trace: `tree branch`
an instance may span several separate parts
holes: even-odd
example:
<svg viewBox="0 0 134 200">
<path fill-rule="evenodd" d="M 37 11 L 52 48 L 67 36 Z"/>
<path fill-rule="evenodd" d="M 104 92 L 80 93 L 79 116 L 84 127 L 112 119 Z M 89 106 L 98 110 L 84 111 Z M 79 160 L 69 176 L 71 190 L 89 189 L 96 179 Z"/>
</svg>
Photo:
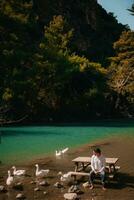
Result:
<svg viewBox="0 0 134 200">
<path fill-rule="evenodd" d="M 21 122 L 22 121 L 28 117 L 28 115 L 25 115 L 25 116 L 17 120 L 12 120 L 0 122 L 1 126 L 4 125 L 12 124 Z"/>
</svg>

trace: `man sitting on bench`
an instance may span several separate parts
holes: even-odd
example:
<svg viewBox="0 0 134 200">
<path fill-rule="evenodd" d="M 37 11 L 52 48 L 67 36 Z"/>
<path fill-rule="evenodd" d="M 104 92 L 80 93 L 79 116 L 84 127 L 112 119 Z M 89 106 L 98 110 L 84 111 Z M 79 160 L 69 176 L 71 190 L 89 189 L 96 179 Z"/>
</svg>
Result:
<svg viewBox="0 0 134 200">
<path fill-rule="evenodd" d="M 95 176 L 98 175 L 101 177 L 102 187 L 103 190 L 107 189 L 105 187 L 105 159 L 103 155 L 101 154 L 101 150 L 98 148 L 97 148 L 93 150 L 93 156 L 91 158 L 91 169 L 92 169 L 89 175 L 89 181 L 91 185 L 90 189 L 93 189 L 94 185 L 93 187 L 93 181 Z"/>
</svg>

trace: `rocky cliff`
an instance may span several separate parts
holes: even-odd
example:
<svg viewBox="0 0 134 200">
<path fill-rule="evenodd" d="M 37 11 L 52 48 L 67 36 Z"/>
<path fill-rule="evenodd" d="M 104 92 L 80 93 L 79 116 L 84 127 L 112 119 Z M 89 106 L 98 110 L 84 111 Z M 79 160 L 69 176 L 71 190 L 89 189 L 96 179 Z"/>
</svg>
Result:
<svg viewBox="0 0 134 200">
<path fill-rule="evenodd" d="M 69 23 L 70 27 L 74 28 L 74 35 L 72 49 L 74 51 L 78 53 L 76 54 L 84 55 L 91 59 L 91 60 L 100 62 L 105 64 L 105 59 L 113 54 L 112 44 L 118 39 L 122 31 L 126 29 L 126 27 L 119 23 L 113 15 L 112 13 L 108 13 L 98 4 L 97 0 L 33 0 L 34 8 L 39 17 L 39 22 L 43 31 L 44 25 L 48 24 L 54 15 L 61 15 L 65 17 Z"/>
</svg>

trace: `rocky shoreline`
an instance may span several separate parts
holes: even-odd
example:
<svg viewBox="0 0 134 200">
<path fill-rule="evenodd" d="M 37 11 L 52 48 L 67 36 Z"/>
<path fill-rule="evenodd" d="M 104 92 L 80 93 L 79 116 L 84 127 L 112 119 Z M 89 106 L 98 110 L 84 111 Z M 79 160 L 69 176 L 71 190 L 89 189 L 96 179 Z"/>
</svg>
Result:
<svg viewBox="0 0 134 200">
<path fill-rule="evenodd" d="M 82 200 L 118 200 L 132 200 L 134 195 L 134 173 L 133 169 L 134 163 L 133 159 L 134 143 L 134 137 L 123 137 L 121 138 L 117 137 L 111 138 L 82 146 L 82 147 L 75 150 L 69 151 L 65 156 L 58 159 L 54 156 L 48 157 L 43 158 L 45 159 L 38 159 L 31 162 L 25 163 L 22 165 L 15 166 L 19 169 L 26 169 L 26 177 L 17 178 L 15 187 L 10 188 L 6 186 L 7 172 L 12 166 L 6 166 L 2 164 L 0 166 L 0 200 L 11 200 L 20 199 L 35 200 L 33 199 L 42 200 L 60 200 L 64 199 L 64 194 L 70 190 L 75 186 L 79 190 L 78 194 L 78 198 Z M 90 156 L 94 146 L 99 146 L 103 152 L 106 157 L 118 157 L 119 161 L 118 163 L 121 167 L 118 176 L 118 180 L 113 180 L 107 184 L 107 190 L 102 192 L 101 186 L 99 180 L 95 184 L 95 190 L 90 191 L 88 187 L 83 187 L 83 183 L 87 182 L 87 178 L 78 178 L 77 182 L 72 181 L 68 183 L 62 182 L 60 180 L 60 173 L 58 172 L 66 173 L 74 170 L 74 166 L 71 160 L 78 156 Z M 38 181 L 35 175 L 35 164 L 38 163 L 41 169 L 49 169 L 50 173 L 44 178 Z M 74 189 L 72 192 L 76 192 Z"/>
</svg>

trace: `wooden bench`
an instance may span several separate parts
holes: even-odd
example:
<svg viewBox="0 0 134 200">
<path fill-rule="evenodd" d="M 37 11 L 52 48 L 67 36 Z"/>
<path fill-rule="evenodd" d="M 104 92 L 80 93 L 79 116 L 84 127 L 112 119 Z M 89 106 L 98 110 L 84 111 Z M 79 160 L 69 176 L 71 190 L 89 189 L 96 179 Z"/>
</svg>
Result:
<svg viewBox="0 0 134 200">
<path fill-rule="evenodd" d="M 114 179 L 114 177 L 117 177 L 117 174 L 121 167 L 119 166 L 115 166 L 115 170 L 112 172 L 109 171 L 109 166 L 106 166 L 106 169 L 108 169 L 107 178 L 110 179 Z"/>
<path fill-rule="evenodd" d="M 83 176 L 81 177 L 85 176 L 89 176 L 89 173 L 84 172 L 80 172 L 73 171 L 69 172 L 70 176 L 71 176 L 75 179 L 73 180 L 76 180 L 76 177 L 79 176 Z M 116 173 L 110 173 L 112 174 L 108 173 L 108 177 L 111 179 L 113 179 L 116 174 Z M 120 166 L 115 166 L 115 168 L 116 172 L 120 169 Z M 107 169 L 109 169 L 109 166 L 106 166 Z"/>
<path fill-rule="evenodd" d="M 81 172 L 72 172 L 74 171 L 68 173 L 72 176 L 89 176 L 89 173 Z"/>
<path fill-rule="evenodd" d="M 115 167 L 115 172 L 119 171 L 121 167 L 119 166 L 115 166 L 114 169 Z M 110 172 L 110 168 L 108 164 L 105 168 L 109 170 Z"/>
<path fill-rule="evenodd" d="M 73 171 L 69 172 L 70 176 L 74 178 L 75 181 L 76 179 L 76 177 L 79 176 L 83 177 L 84 176 L 89 176 L 89 173 L 81 172 L 76 172 Z"/>
</svg>

